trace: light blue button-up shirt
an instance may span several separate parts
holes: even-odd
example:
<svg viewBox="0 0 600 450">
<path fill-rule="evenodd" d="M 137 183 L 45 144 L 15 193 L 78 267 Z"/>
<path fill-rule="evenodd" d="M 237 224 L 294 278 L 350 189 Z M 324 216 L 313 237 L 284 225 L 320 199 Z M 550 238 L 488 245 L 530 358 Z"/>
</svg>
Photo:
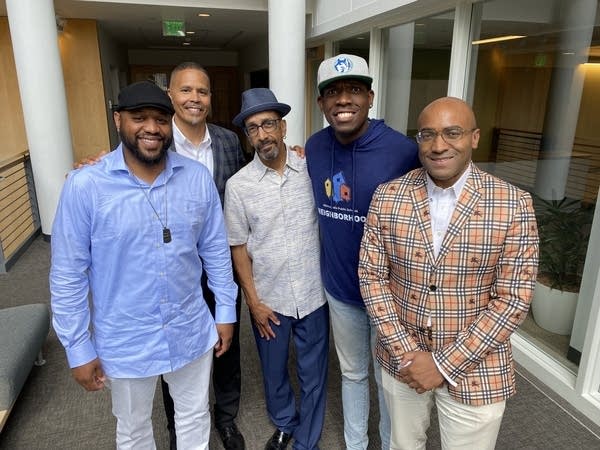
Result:
<svg viewBox="0 0 600 450">
<path fill-rule="evenodd" d="M 96 165 L 84 167 L 70 174 L 62 191 L 52 231 L 52 262 L 50 280 L 53 326 L 66 351 L 70 367 L 78 367 L 99 357 L 106 375 L 117 378 L 146 377 L 177 370 L 210 350 L 218 340 L 215 323 L 232 323 L 236 321 L 235 302 L 237 287 L 233 280 L 230 255 L 219 196 L 209 171 L 201 164 L 170 151 L 164 169 L 151 186 L 133 177 L 125 163 L 121 145 Z M 208 274 L 209 286 L 216 295 L 215 321 L 203 299 L 200 281 L 203 267 Z M 171 230 L 172 242 L 163 243 L 163 225 Z"/>
</svg>

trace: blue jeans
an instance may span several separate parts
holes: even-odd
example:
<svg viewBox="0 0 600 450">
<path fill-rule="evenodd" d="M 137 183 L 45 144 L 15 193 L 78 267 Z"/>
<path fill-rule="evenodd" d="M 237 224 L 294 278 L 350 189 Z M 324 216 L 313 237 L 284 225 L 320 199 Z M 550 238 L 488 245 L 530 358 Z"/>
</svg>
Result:
<svg viewBox="0 0 600 450">
<path fill-rule="evenodd" d="M 335 345 L 340 365 L 342 380 L 342 398 L 344 421 L 344 435 L 347 450 L 366 450 L 368 446 L 369 392 L 369 365 L 372 358 L 374 362 L 374 371 L 377 387 L 380 417 L 379 430 L 383 450 L 388 450 L 390 441 L 390 419 L 385 403 L 381 381 L 381 369 L 378 363 L 373 359 L 376 334 L 375 328 L 371 324 L 365 309 L 339 301 L 326 292 L 326 297 L 329 304 L 331 321 Z"/>
</svg>

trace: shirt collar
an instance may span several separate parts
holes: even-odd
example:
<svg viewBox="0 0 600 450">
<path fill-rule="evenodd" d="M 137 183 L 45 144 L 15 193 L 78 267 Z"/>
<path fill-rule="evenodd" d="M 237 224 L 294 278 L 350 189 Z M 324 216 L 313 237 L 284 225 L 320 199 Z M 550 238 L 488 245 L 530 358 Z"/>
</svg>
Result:
<svg viewBox="0 0 600 450">
<path fill-rule="evenodd" d="M 210 147 L 212 142 L 208 126 L 208 124 L 205 124 L 205 131 L 203 139 L 198 146 L 194 145 L 181 131 L 176 124 L 173 115 L 172 123 L 173 133 L 173 137 L 175 145 L 175 148 L 186 146 L 190 146 L 196 148 L 205 148 Z"/>
<path fill-rule="evenodd" d="M 426 173 L 427 188 L 428 196 L 432 197 L 436 192 L 447 191 L 449 190 L 454 193 L 455 198 L 458 199 L 461 193 L 472 170 L 471 164 L 470 162 L 467 168 L 460 177 L 453 185 L 448 188 L 444 189 L 436 185 L 427 172 Z"/>
<path fill-rule="evenodd" d="M 249 164 L 252 169 L 253 173 L 257 180 L 261 180 L 268 172 L 273 170 L 265 165 L 261 160 L 256 152 L 255 153 L 253 159 Z M 299 157 L 285 145 L 286 149 L 286 161 L 285 166 L 297 172 L 300 171 L 300 164 Z"/>
<path fill-rule="evenodd" d="M 117 171 L 130 173 L 129 168 L 125 162 L 123 151 L 123 145 L 121 142 L 116 149 L 108 155 L 115 155 L 111 158 L 106 157 L 107 163 L 107 169 L 110 171 Z M 172 156 L 167 150 L 165 168 L 157 179 L 158 183 L 162 183 L 164 179 L 167 180 L 172 176 L 173 172 L 183 165 L 181 160 L 178 159 L 182 156 Z"/>
</svg>

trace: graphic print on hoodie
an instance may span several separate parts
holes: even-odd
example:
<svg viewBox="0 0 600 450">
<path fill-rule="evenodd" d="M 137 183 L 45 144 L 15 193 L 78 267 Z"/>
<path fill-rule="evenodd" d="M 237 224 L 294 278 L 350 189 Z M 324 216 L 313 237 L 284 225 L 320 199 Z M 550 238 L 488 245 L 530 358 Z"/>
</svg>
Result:
<svg viewBox="0 0 600 450">
<path fill-rule="evenodd" d="M 328 192 L 328 186 L 331 186 L 331 180 L 329 179 L 325 180 L 326 191 L 326 195 L 329 197 L 333 196 L 334 202 L 339 202 L 344 201 L 349 202 L 351 195 L 351 188 L 347 185 L 344 177 L 341 171 L 333 176 L 333 192 Z"/>
<path fill-rule="evenodd" d="M 411 139 L 387 126 L 383 120 L 370 120 L 368 131 L 349 145 L 343 145 L 337 141 L 333 129 L 328 127 L 314 134 L 306 143 L 306 158 L 318 212 L 321 238 L 321 271 L 325 289 L 335 298 L 345 302 L 364 306 L 360 293 L 357 273 L 359 248 L 367 213 L 373 192 L 379 184 L 396 178 L 419 166 L 416 143 Z"/>
</svg>

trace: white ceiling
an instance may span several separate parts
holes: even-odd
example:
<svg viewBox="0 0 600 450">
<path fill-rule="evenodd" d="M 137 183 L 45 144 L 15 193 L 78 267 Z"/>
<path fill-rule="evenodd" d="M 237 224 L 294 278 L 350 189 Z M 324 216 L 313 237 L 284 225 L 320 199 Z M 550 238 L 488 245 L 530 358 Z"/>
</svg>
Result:
<svg viewBox="0 0 600 450">
<path fill-rule="evenodd" d="M 75 18 L 97 20 L 101 28 L 127 49 L 177 49 L 239 51 L 256 43 L 263 45 L 267 42 L 268 26 L 267 0 L 129 0 L 125 3 L 115 0 L 94 1 L 90 0 L 54 0 L 56 15 L 64 19 Z M 481 38 L 510 34 L 529 35 L 528 49 L 533 46 L 532 40 L 537 40 L 541 51 L 556 39 L 556 25 L 543 20 L 526 22 L 501 20 L 488 20 L 484 21 L 486 33 Z M 418 20 L 422 27 L 416 30 L 415 47 L 449 49 L 451 45 L 453 20 L 453 14 L 442 14 Z M 187 31 L 195 31 L 193 35 L 186 37 L 162 37 L 162 21 L 167 19 L 184 20 Z M 348 46 L 359 49 L 369 49 L 368 33 L 359 37 L 368 39 L 357 40 L 355 36 L 348 40 Z M 5 0 L 0 0 L 0 16 L 6 14 Z M 199 12 L 211 13 L 209 18 L 198 17 Z M 186 46 L 182 45 L 185 39 L 189 39 L 192 45 Z M 597 12 L 596 24 L 600 19 L 600 7 Z M 207 8 L 196 6 L 200 4 L 211 6 Z M 595 35 L 593 45 L 599 40 Z M 148 3 L 163 3 L 158 5 Z"/>
<path fill-rule="evenodd" d="M 260 10 L 225 9 L 178 6 L 165 6 L 142 4 L 127 4 L 108 1 L 100 2 L 85 0 L 54 0 L 56 15 L 64 19 L 75 18 L 97 20 L 101 28 L 118 42 L 130 49 L 180 49 L 201 50 L 205 49 L 224 50 L 239 50 L 257 42 L 266 42 L 268 30 L 268 15 L 266 9 Z M 185 37 L 162 37 L 162 20 L 184 20 L 186 31 L 193 31 L 196 33 Z M 0 0 L 0 15 L 7 16 L 5 0 Z M 199 12 L 211 13 L 211 17 L 197 17 Z M 191 1 L 183 2 L 179 0 L 178 5 L 200 3 Z M 182 46 L 186 38 L 191 42 L 191 46 Z M 232 2 L 220 2 L 225 6 Z"/>
</svg>

